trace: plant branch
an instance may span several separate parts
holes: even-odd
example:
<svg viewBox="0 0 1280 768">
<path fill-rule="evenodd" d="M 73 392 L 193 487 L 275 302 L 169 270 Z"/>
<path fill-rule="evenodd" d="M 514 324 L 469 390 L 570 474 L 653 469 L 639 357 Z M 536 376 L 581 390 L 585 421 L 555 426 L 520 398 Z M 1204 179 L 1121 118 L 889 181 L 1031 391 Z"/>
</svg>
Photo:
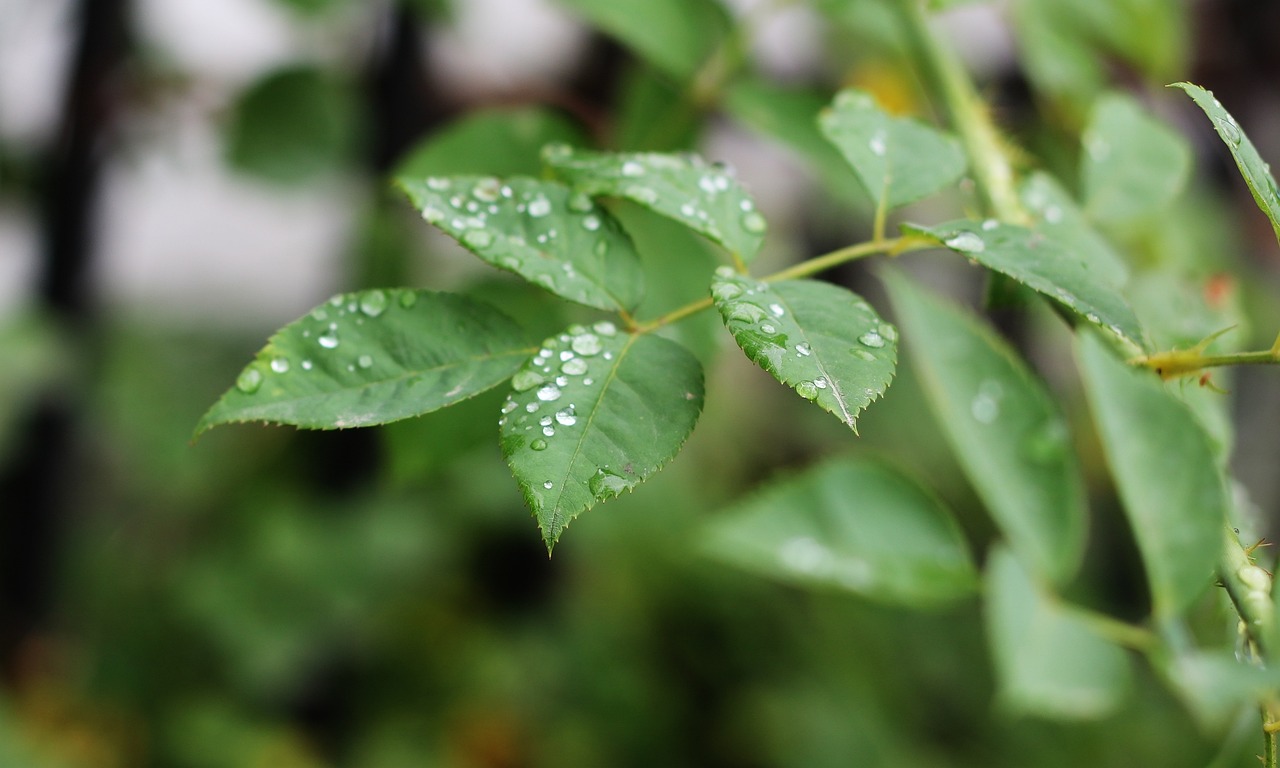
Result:
<svg viewBox="0 0 1280 768">
<path fill-rule="evenodd" d="M 766 282 L 775 282 L 809 276 L 844 263 L 868 256 L 882 253 L 891 256 L 910 251 L 938 247 L 934 239 L 911 235 L 888 239 L 876 239 L 842 248 L 807 260 L 762 278 Z M 708 297 L 681 307 L 651 321 L 632 325 L 636 333 L 648 333 L 712 307 L 713 301 Z"/>
</svg>

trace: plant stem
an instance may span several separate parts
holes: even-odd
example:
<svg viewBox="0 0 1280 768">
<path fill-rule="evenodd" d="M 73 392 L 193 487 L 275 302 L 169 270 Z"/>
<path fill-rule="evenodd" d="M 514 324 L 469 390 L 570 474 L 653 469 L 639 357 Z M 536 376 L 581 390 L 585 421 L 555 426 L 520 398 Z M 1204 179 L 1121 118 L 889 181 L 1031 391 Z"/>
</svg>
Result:
<svg viewBox="0 0 1280 768">
<path fill-rule="evenodd" d="M 1270 659 L 1278 645 L 1274 606 L 1270 595 L 1272 579 L 1263 571 L 1252 563 L 1249 553 L 1242 546 L 1234 530 L 1229 526 L 1225 529 L 1219 569 L 1219 577 L 1243 622 L 1245 632 L 1263 660 Z M 1263 579 L 1265 584 L 1259 583 L 1253 579 Z"/>
<path fill-rule="evenodd" d="M 1067 605 L 1061 605 L 1062 609 L 1090 627 L 1098 635 L 1118 645 L 1138 651 L 1150 651 L 1157 643 L 1157 637 L 1147 629 L 1129 624 L 1101 613 L 1084 610 Z"/>
<path fill-rule="evenodd" d="M 809 276 L 844 263 L 868 256 L 882 253 L 893 256 L 910 251 L 937 247 L 937 242 L 933 239 L 910 235 L 888 239 L 876 239 L 842 248 L 807 260 L 762 278 L 767 283 Z M 633 325 L 635 333 L 648 333 L 697 313 L 713 306 L 711 298 L 707 297 L 681 307 L 651 321 Z"/>
<path fill-rule="evenodd" d="M 964 145 L 982 197 L 992 213 L 998 218 L 1009 223 L 1024 225 L 1030 222 L 1016 192 L 1013 171 L 998 130 L 992 122 L 986 108 L 958 60 L 931 32 L 919 0 L 898 0 L 897 5 L 910 45 L 914 48 L 927 80 L 946 109 L 951 123 Z"/>
</svg>

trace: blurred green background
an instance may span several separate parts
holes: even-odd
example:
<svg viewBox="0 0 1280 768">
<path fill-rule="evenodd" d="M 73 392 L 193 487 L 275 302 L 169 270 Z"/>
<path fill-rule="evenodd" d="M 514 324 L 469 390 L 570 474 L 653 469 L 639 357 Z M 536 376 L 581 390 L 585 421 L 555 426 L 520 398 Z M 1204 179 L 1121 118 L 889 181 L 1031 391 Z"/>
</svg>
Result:
<svg viewBox="0 0 1280 768">
<path fill-rule="evenodd" d="M 538 174 L 537 148 L 553 139 L 617 149 L 694 150 L 734 166 L 771 222 L 764 263 L 773 267 L 868 237 L 869 203 L 811 118 L 840 85 L 867 87 L 897 111 L 933 115 L 882 0 L 796 2 L 448 0 L 0 0 L 0 663 L 0 766 L 7 768 L 426 766 L 485 768 L 572 766 L 1250 766 L 1257 715 L 1206 733 L 1155 679 L 1141 678 L 1121 711 L 1100 722 L 1056 723 L 1011 715 L 995 699 L 977 602 L 930 615 L 880 607 L 856 598 L 771 584 L 703 557 L 699 527 L 759 483 L 840 452 L 884 456 L 946 498 L 979 548 L 993 533 L 921 403 L 909 365 L 851 435 L 729 350 L 709 313 L 674 329 L 708 366 L 707 410 L 683 454 L 651 482 L 579 519 L 549 559 L 496 446 L 499 392 L 387 428 L 321 434 L 258 426 L 220 428 L 191 443 L 192 427 L 271 331 L 339 290 L 400 284 L 476 293 L 546 334 L 585 316 L 483 266 L 424 226 L 388 186 L 392 172 Z M 1108 230 L 1133 263 L 1167 276 L 1141 304 L 1178 315 L 1180 291 L 1239 304 L 1248 325 L 1236 343 L 1265 348 L 1279 323 L 1276 244 L 1202 115 L 1164 83 L 1189 78 L 1215 90 L 1268 158 L 1280 157 L 1280 9 L 1249 1 L 946 2 L 937 29 L 958 50 L 1026 159 L 1075 187 L 1080 133 L 1093 100 L 1111 88 L 1131 91 L 1194 143 L 1195 181 L 1162 217 Z M 1280 502 L 1275 463 L 1280 398 L 1270 370 L 1233 379 L 1237 473 L 1265 532 Z M 709 246 L 664 220 L 621 206 L 649 269 L 645 318 L 701 297 L 716 257 Z M 1123 616 L 1143 615 L 1143 585 L 1095 448 L 1080 446 L 1095 488 L 1087 600 Z M 1010 311 L 995 318 L 1068 401 L 1079 406 L 1060 329 L 1042 314 Z M 974 273 L 921 262 L 906 265 L 956 295 L 977 295 Z M 858 266 L 830 275 L 886 309 L 874 271 Z M 955 198 L 907 212 L 933 221 L 966 208 Z M 1203 618 L 1229 636 L 1223 613 Z"/>
</svg>

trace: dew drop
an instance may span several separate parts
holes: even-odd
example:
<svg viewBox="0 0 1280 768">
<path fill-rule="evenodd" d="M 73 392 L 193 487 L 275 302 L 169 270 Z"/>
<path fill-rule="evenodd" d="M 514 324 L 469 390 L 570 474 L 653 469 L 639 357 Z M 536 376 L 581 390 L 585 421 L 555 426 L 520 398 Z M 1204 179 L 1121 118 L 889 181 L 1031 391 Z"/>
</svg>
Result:
<svg viewBox="0 0 1280 768">
<path fill-rule="evenodd" d="M 576 424 L 577 418 L 575 414 L 574 409 L 571 407 L 556 412 L 555 417 L 556 422 L 563 426 L 572 426 Z"/>
<path fill-rule="evenodd" d="M 869 142 L 869 148 L 874 155 L 884 157 L 887 153 L 886 138 L 883 131 L 877 131 L 871 138 Z"/>
<path fill-rule="evenodd" d="M 539 402 L 534 401 L 526 404 L 525 409 L 527 413 L 534 413 L 539 410 L 540 406 Z"/>
<path fill-rule="evenodd" d="M 764 310 L 759 306 L 746 302 L 739 302 L 732 305 L 727 318 L 732 321 L 735 320 L 754 324 L 761 321 L 766 316 Z"/>
<path fill-rule="evenodd" d="M 287 373 L 290 368 L 290 364 L 287 358 L 283 357 L 277 357 L 271 360 L 270 365 L 271 370 L 279 374 Z"/>
<path fill-rule="evenodd" d="M 387 295 L 384 291 L 375 289 L 366 292 L 360 297 L 359 306 L 361 312 L 370 317 L 376 317 L 382 314 L 385 310 L 388 303 L 388 299 Z"/>
<path fill-rule="evenodd" d="M 783 317 L 785 314 L 785 310 L 779 303 L 770 304 L 769 309 L 772 314 L 777 317 Z"/>
<path fill-rule="evenodd" d="M 555 484 L 549 480 L 543 483 L 543 488 L 549 490 L 553 488 Z"/>
<path fill-rule="evenodd" d="M 990 424 L 998 418 L 1000 406 L 999 402 L 1003 395 L 1003 387 L 995 380 L 986 380 L 980 383 L 977 393 L 970 404 L 970 411 L 973 418 L 981 424 Z"/>
<path fill-rule="evenodd" d="M 258 391 L 263 381 L 263 374 L 256 367 L 248 367 L 239 375 L 236 381 L 236 385 L 237 389 L 246 394 L 251 394 Z"/>
<path fill-rule="evenodd" d="M 761 331 L 766 334 L 775 334 L 777 330 L 775 326 L 767 323 L 761 325 Z"/>
<path fill-rule="evenodd" d="M 536 393 L 536 397 L 541 401 L 548 402 L 558 400 L 562 395 L 561 390 L 554 385 L 549 384 L 539 388 Z"/>
<path fill-rule="evenodd" d="M 872 330 L 861 335 L 857 340 L 863 345 L 872 348 L 881 348 L 885 346 L 885 340 L 878 331 Z"/>
<path fill-rule="evenodd" d="M 501 183 L 497 178 L 491 177 L 487 177 L 478 181 L 472 191 L 474 197 L 485 202 L 494 202 L 499 199 L 501 192 Z"/>
<path fill-rule="evenodd" d="M 813 385 L 819 390 L 827 388 L 827 382 L 825 378 L 820 377 L 813 380 Z"/>
<path fill-rule="evenodd" d="M 636 161 L 626 161 L 621 168 L 621 175 L 628 177 L 638 177 L 644 175 L 646 171 L 643 165 Z"/>
<path fill-rule="evenodd" d="M 1232 119 L 1224 117 L 1214 121 L 1223 138 L 1232 146 L 1237 146 L 1241 142 L 1242 136 L 1239 128 Z"/>
<path fill-rule="evenodd" d="M 504 403 L 502 409 L 502 414 L 507 414 L 517 409 L 518 405 L 513 399 L 508 398 Z"/>
<path fill-rule="evenodd" d="M 796 351 L 797 355 L 804 357 L 810 356 L 812 352 L 811 346 L 806 343 L 801 343 L 796 345 Z"/>
<path fill-rule="evenodd" d="M 796 384 L 795 391 L 802 397 L 807 400 L 814 400 L 818 394 L 818 388 L 812 381 L 803 381 Z"/>
<path fill-rule="evenodd" d="M 412 290 L 406 290 L 400 293 L 398 301 L 399 305 L 405 309 L 410 309 L 416 304 L 418 297 L 417 292 Z"/>
<path fill-rule="evenodd" d="M 751 212 L 744 216 L 742 220 L 742 226 L 748 232 L 754 234 L 760 234 L 766 232 L 767 224 L 765 218 L 756 212 Z"/>
<path fill-rule="evenodd" d="M 313 366 L 312 361 L 308 359 L 304 359 L 301 363 L 301 367 L 304 371 L 308 371 L 312 370 Z"/>
<path fill-rule="evenodd" d="M 612 322 L 606 321 L 601 321 L 594 324 L 592 327 L 595 332 L 601 336 L 607 337 L 611 337 L 615 336 L 617 332 L 617 328 Z"/>
<path fill-rule="evenodd" d="M 734 283 L 723 282 L 725 283 L 717 283 L 712 290 L 712 295 L 714 299 L 720 302 L 726 302 L 738 297 L 743 293 L 743 289 L 738 285 Z"/>
<path fill-rule="evenodd" d="M 658 194 L 652 189 L 648 187 L 632 185 L 624 190 L 624 195 L 644 205 L 653 205 L 658 199 Z"/>
<path fill-rule="evenodd" d="M 590 386 L 594 384 L 594 379 L 590 377 L 585 377 L 582 382 L 584 386 Z"/>
<path fill-rule="evenodd" d="M 462 240 L 465 245 L 474 248 L 487 248 L 493 243 L 493 237 L 488 231 L 481 229 L 469 229 L 463 235 Z"/>
<path fill-rule="evenodd" d="M 339 340 L 335 330 L 332 329 L 317 338 L 318 343 L 323 347 L 327 349 L 333 349 L 339 346 Z"/>
<path fill-rule="evenodd" d="M 583 228 L 589 231 L 596 231 L 600 229 L 601 225 L 601 221 L 597 216 L 589 215 L 583 218 L 582 223 Z"/>
<path fill-rule="evenodd" d="M 597 500 L 603 500 L 617 496 L 630 486 L 626 479 L 605 469 L 598 469 L 596 473 L 588 480 L 588 489 Z"/>
<path fill-rule="evenodd" d="M 892 325 L 885 323 L 881 323 L 878 328 L 879 334 L 888 341 L 893 342 L 898 339 L 898 332 Z"/>
<path fill-rule="evenodd" d="M 537 218 L 543 217 L 547 215 L 551 212 L 552 208 L 551 202 L 544 196 L 539 196 L 529 202 L 527 208 L 527 212 L 529 216 Z"/>
<path fill-rule="evenodd" d="M 357 360 L 358 367 L 362 369 L 367 369 L 373 366 L 373 358 L 369 355 L 361 355 Z"/>
<path fill-rule="evenodd" d="M 526 368 L 517 372 L 511 379 L 511 384 L 514 391 L 519 392 L 524 392 L 546 381 L 543 376 L 535 371 Z"/>
<path fill-rule="evenodd" d="M 876 360 L 876 357 L 870 352 L 864 349 L 854 349 L 853 354 L 862 360 L 870 362 Z"/>
<path fill-rule="evenodd" d="M 550 426 L 544 426 L 541 431 L 543 435 L 547 437 L 551 437 L 555 435 L 555 431 L 554 427 Z"/>
<path fill-rule="evenodd" d="M 422 217 L 428 224 L 437 224 L 444 220 L 446 216 L 444 211 L 434 206 L 428 205 L 423 208 L 422 213 Z"/>
<path fill-rule="evenodd" d="M 959 252 L 970 253 L 979 253 L 985 251 L 985 243 L 980 236 L 974 233 L 966 231 L 962 231 L 952 235 L 944 240 L 944 244 L 948 247 Z"/>
<path fill-rule="evenodd" d="M 560 371 L 565 374 L 573 376 L 585 374 L 588 369 L 588 365 L 586 361 L 580 358 L 573 358 L 563 363 L 560 367 Z"/>
<path fill-rule="evenodd" d="M 429 177 L 426 181 L 427 186 L 431 189 L 437 191 L 443 191 L 449 189 L 451 186 L 451 182 L 448 178 L 434 177 Z"/>
<path fill-rule="evenodd" d="M 577 354 L 585 356 L 593 356 L 598 354 L 603 350 L 603 345 L 598 336 L 588 333 L 583 333 L 574 337 L 571 342 L 571 347 Z"/>
<path fill-rule="evenodd" d="M 999 226 L 999 222 L 995 219 L 989 218 L 982 222 L 981 228 L 985 231 L 990 231 L 995 230 Z"/>
<path fill-rule="evenodd" d="M 327 311 L 322 307 L 316 307 L 309 313 L 312 318 L 318 321 L 325 321 L 328 317 Z"/>
<path fill-rule="evenodd" d="M 541 438 L 533 440 L 530 444 L 530 448 L 535 451 L 542 451 L 546 449 L 548 445 L 547 441 Z"/>
</svg>

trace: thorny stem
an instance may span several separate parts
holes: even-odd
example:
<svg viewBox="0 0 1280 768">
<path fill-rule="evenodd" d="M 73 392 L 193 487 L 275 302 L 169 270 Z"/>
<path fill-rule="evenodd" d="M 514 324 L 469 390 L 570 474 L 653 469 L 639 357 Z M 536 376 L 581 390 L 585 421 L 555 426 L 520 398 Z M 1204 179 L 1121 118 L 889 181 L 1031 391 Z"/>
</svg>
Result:
<svg viewBox="0 0 1280 768">
<path fill-rule="evenodd" d="M 890 239 L 875 239 L 843 248 L 807 260 L 762 278 L 767 283 L 809 276 L 844 263 L 868 256 L 882 253 L 892 256 L 909 251 L 936 247 L 936 240 L 909 235 Z M 686 305 L 648 322 L 632 325 L 636 333 L 648 333 L 712 307 L 712 299 L 708 297 Z M 741 262 L 735 256 L 735 261 L 743 272 Z"/>
<path fill-rule="evenodd" d="M 964 145 L 981 194 L 991 211 L 998 219 L 1010 223 L 1024 225 L 1030 222 L 1015 189 L 1015 177 L 1000 134 L 967 74 L 952 52 L 938 41 L 929 28 L 920 0 L 898 0 L 897 6 L 909 41 L 921 64 L 925 76 L 949 115 L 950 121 Z"/>
</svg>

